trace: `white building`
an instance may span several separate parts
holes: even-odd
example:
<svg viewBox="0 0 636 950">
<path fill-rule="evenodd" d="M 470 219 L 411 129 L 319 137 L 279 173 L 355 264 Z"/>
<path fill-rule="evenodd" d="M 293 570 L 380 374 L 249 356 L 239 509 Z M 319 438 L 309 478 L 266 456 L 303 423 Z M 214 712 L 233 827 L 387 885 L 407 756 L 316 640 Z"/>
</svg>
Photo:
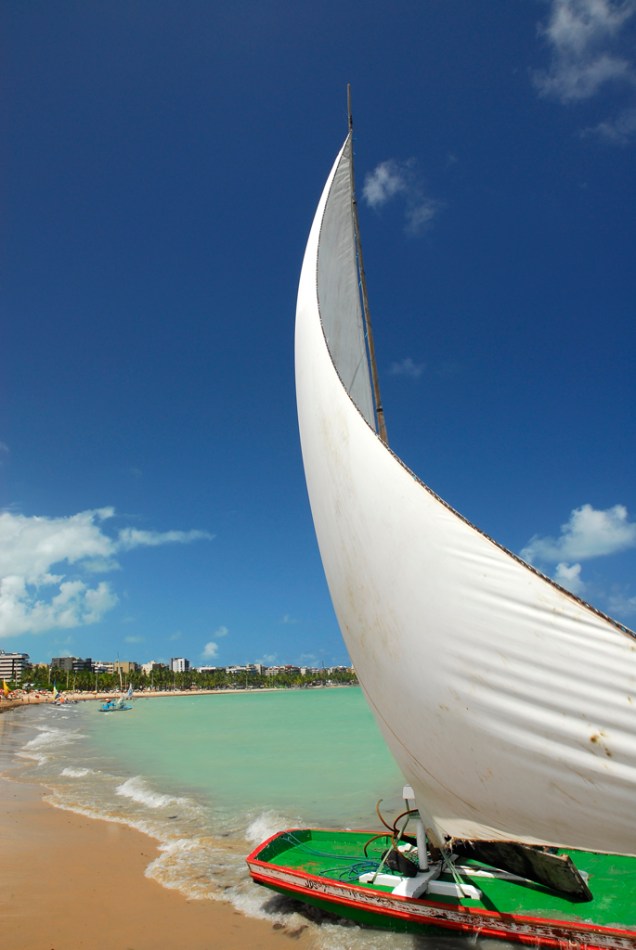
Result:
<svg viewBox="0 0 636 950">
<path fill-rule="evenodd" d="M 228 675 L 253 674 L 262 675 L 264 668 L 261 664 L 247 664 L 245 665 L 235 665 L 226 667 L 226 671 Z"/>
<path fill-rule="evenodd" d="M 190 664 L 188 659 L 184 658 L 171 658 L 170 663 L 170 668 L 172 672 L 177 673 L 186 671 L 190 668 Z"/>
<path fill-rule="evenodd" d="M 167 669 L 166 664 L 155 661 L 150 661 L 150 662 L 143 664 L 141 668 L 143 673 L 148 676 L 154 672 L 163 669 Z"/>
<path fill-rule="evenodd" d="M 102 661 L 94 660 L 93 663 L 93 671 L 96 673 L 103 673 L 110 674 L 114 673 L 115 666 L 114 661 Z"/>
<path fill-rule="evenodd" d="M 19 680 L 25 670 L 31 667 L 29 654 L 23 653 L 10 653 L 0 650 L 0 679 L 8 680 Z"/>
</svg>

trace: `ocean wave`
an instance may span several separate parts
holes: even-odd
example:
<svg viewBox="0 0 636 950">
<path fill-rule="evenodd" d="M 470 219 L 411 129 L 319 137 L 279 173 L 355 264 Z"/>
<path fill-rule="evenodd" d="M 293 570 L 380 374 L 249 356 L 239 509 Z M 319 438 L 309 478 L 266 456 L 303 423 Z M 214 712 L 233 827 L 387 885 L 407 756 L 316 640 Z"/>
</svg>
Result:
<svg viewBox="0 0 636 950">
<path fill-rule="evenodd" d="M 54 746 L 58 748 L 63 745 L 67 745 L 85 737 L 82 733 L 60 729 L 42 726 L 37 726 L 38 734 L 31 739 L 24 745 L 23 750 L 27 750 L 40 749 Z"/>
<path fill-rule="evenodd" d="M 142 777 L 136 776 L 126 780 L 114 790 L 117 795 L 130 799 L 138 804 L 154 809 L 175 805 L 184 806 L 188 806 L 191 804 L 189 800 L 185 798 L 168 795 L 153 791 Z"/>
<path fill-rule="evenodd" d="M 278 813 L 272 810 L 268 810 L 261 813 L 252 819 L 247 826 L 244 832 L 245 839 L 252 845 L 256 845 L 270 837 L 277 832 L 292 827 L 298 827 L 302 824 L 298 819 L 292 820 L 283 817 Z"/>
<path fill-rule="evenodd" d="M 25 750 L 37 749 L 68 742 L 68 734 L 61 730 L 39 727 L 39 733 L 25 744 L 23 748 Z"/>
<path fill-rule="evenodd" d="M 81 778 L 89 775 L 96 774 L 92 769 L 81 767 L 65 767 L 60 773 L 61 776 L 75 778 Z"/>
</svg>

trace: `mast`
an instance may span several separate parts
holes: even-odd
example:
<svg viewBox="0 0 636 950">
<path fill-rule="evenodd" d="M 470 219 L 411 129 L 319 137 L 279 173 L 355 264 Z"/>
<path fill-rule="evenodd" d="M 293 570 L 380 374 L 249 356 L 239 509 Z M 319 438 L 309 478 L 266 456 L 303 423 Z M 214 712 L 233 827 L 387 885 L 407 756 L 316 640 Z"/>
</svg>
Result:
<svg viewBox="0 0 636 950">
<path fill-rule="evenodd" d="M 388 446 L 388 439 L 380 391 L 379 380 L 375 355 L 374 339 L 372 329 L 361 243 L 354 178 L 353 148 L 351 148 L 351 188 L 352 210 L 358 267 L 368 350 L 379 437 Z M 351 87 L 348 83 L 347 89 L 348 123 L 349 135 L 352 136 L 353 122 L 351 107 Z"/>
</svg>

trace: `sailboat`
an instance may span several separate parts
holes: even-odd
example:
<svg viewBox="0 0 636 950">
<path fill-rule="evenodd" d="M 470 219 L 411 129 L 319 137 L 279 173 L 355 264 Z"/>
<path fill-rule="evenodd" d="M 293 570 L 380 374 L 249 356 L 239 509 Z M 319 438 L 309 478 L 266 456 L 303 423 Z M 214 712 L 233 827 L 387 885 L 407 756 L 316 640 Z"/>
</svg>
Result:
<svg viewBox="0 0 636 950">
<path fill-rule="evenodd" d="M 298 289 L 295 348 L 297 406 L 306 483 L 322 562 L 339 625 L 365 697 L 405 778 L 405 813 L 379 829 L 359 832 L 285 829 L 258 846 L 246 860 L 254 881 L 342 916 L 393 929 L 440 928 L 547 946 L 636 948 L 636 635 L 620 623 L 568 592 L 478 529 L 427 486 L 389 449 L 379 396 L 355 201 L 351 119 L 349 132 L 328 176 L 308 238 Z"/>
<path fill-rule="evenodd" d="M 133 687 L 130 683 L 126 694 L 122 694 L 115 699 L 106 701 L 99 707 L 98 711 L 103 712 L 129 711 L 133 708 L 130 702 L 126 702 L 126 700 L 132 700 L 133 696 Z"/>
</svg>

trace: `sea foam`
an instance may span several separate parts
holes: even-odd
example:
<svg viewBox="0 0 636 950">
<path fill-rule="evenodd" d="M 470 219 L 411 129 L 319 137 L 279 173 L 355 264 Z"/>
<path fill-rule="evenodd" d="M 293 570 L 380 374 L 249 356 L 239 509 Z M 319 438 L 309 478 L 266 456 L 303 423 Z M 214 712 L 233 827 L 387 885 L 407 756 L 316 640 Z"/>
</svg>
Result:
<svg viewBox="0 0 636 950">
<path fill-rule="evenodd" d="M 269 810 L 261 813 L 250 822 L 244 832 L 245 839 L 251 844 L 256 845 L 270 837 L 277 832 L 292 827 L 298 827 L 299 821 L 291 821 L 283 817 L 279 813 Z"/>
<path fill-rule="evenodd" d="M 190 803 L 188 799 L 180 797 L 171 796 L 153 791 L 144 779 L 139 776 L 135 776 L 126 780 L 115 789 L 117 795 L 130 799 L 137 803 L 153 809 L 176 805 L 183 806 L 188 806 Z"/>
<path fill-rule="evenodd" d="M 73 778 L 81 778 L 95 773 L 92 769 L 80 767 L 65 767 L 60 773 L 61 776 Z"/>
</svg>

